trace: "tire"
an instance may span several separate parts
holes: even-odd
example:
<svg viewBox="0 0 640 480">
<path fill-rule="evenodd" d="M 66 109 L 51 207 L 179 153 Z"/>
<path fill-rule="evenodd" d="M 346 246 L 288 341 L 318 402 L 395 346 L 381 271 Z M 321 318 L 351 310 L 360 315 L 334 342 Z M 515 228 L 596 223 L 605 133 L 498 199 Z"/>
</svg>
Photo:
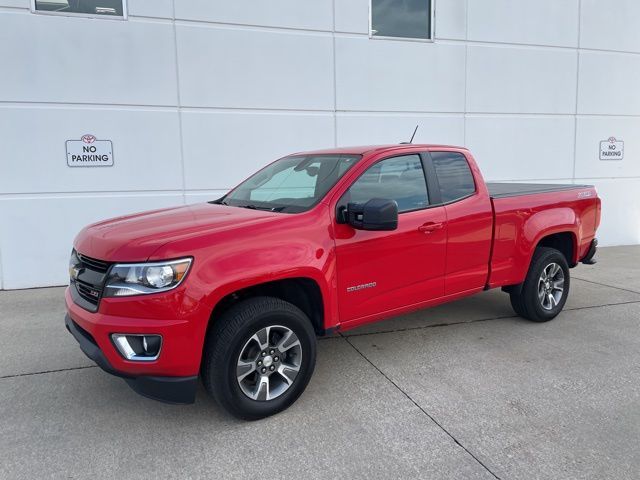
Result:
<svg viewBox="0 0 640 480">
<path fill-rule="evenodd" d="M 556 317 L 562 310 L 566 302 L 570 286 L 570 276 L 568 264 L 564 255 L 558 250 L 547 247 L 538 247 L 535 251 L 525 280 L 519 293 L 510 293 L 511 306 L 518 315 L 532 321 L 539 322 L 546 322 Z M 546 277 L 550 282 L 544 281 Z"/>
<path fill-rule="evenodd" d="M 310 320 L 299 308 L 281 299 L 270 297 L 254 297 L 236 304 L 223 313 L 207 336 L 201 374 L 205 388 L 215 399 L 219 405 L 236 417 L 248 420 L 256 420 L 278 413 L 293 404 L 305 389 L 313 373 L 316 357 L 316 336 Z"/>
</svg>

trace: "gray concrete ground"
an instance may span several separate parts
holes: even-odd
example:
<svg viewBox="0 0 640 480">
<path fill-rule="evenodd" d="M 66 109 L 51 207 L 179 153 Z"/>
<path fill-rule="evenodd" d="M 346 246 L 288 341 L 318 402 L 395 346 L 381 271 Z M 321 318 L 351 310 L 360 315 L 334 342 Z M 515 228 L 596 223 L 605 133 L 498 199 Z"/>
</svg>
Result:
<svg viewBox="0 0 640 480">
<path fill-rule="evenodd" d="M 513 316 L 506 295 L 496 290 L 444 306 L 407 315 L 320 341 L 317 370 L 306 392 L 290 410 L 265 420 L 249 423 L 228 417 L 200 390 L 195 406 L 169 406 L 139 397 L 126 384 L 94 367 L 63 327 L 62 288 L 0 292 L 0 478 L 290 478 L 470 478 L 499 479 L 640 478 L 640 247 L 601 248 L 598 265 L 574 268 L 570 299 L 564 312 L 552 322 L 536 325 Z"/>
</svg>

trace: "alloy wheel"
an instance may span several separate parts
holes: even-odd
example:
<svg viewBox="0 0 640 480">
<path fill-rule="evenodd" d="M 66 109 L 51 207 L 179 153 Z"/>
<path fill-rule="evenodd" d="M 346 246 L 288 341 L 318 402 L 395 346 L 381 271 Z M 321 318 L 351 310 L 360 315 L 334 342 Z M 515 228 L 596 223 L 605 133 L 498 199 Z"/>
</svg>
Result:
<svg viewBox="0 0 640 480">
<path fill-rule="evenodd" d="M 300 341 L 294 332 L 286 326 L 274 325 L 262 328 L 250 337 L 243 347 L 238 358 L 236 372 L 237 381 L 243 393 L 252 400 L 261 401 L 267 401 L 275 399 L 287 391 L 293 383 L 300 370 L 302 358 L 302 347 Z"/>
<path fill-rule="evenodd" d="M 565 284 L 565 278 L 563 269 L 556 263 L 550 263 L 543 269 L 538 282 L 538 298 L 543 309 L 547 310 L 551 310 L 557 306 L 562 298 Z"/>
</svg>

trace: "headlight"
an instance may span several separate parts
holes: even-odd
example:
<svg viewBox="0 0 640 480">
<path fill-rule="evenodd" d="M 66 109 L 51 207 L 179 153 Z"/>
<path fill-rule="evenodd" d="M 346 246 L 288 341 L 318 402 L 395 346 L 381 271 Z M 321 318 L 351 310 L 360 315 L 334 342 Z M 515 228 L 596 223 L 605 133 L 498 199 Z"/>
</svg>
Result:
<svg viewBox="0 0 640 480">
<path fill-rule="evenodd" d="M 115 297 L 165 292 L 178 286 L 186 276 L 192 261 L 191 257 L 177 260 L 161 262 L 130 264 L 116 264 L 111 267 L 105 284 L 104 297 Z"/>
<path fill-rule="evenodd" d="M 72 249 L 72 251 L 69 262 L 69 273 L 71 281 L 76 281 L 77 277 L 80 272 L 80 261 L 78 257 L 75 249 Z"/>
</svg>

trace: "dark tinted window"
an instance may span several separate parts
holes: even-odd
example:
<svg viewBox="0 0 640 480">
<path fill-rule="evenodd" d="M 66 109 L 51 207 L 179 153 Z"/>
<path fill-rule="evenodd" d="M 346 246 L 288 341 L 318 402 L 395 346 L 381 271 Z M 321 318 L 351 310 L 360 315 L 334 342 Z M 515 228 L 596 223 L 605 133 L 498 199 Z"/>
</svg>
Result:
<svg viewBox="0 0 640 480">
<path fill-rule="evenodd" d="M 373 198 L 392 199 L 397 202 L 399 212 L 420 209 L 428 205 L 427 187 L 420 157 L 416 155 L 403 156 L 391 158 L 377 163 L 370 167 L 349 189 L 346 200 L 347 202 L 364 203 Z"/>
<path fill-rule="evenodd" d="M 436 172 L 442 198 L 442 202 L 447 203 L 467 196 L 475 192 L 475 183 L 466 158 L 462 154 L 453 152 L 431 152 L 431 154 Z"/>
<path fill-rule="evenodd" d="M 372 36 L 380 36 L 425 39 L 431 38 L 431 0 L 371 0 L 371 32 Z"/>
</svg>

